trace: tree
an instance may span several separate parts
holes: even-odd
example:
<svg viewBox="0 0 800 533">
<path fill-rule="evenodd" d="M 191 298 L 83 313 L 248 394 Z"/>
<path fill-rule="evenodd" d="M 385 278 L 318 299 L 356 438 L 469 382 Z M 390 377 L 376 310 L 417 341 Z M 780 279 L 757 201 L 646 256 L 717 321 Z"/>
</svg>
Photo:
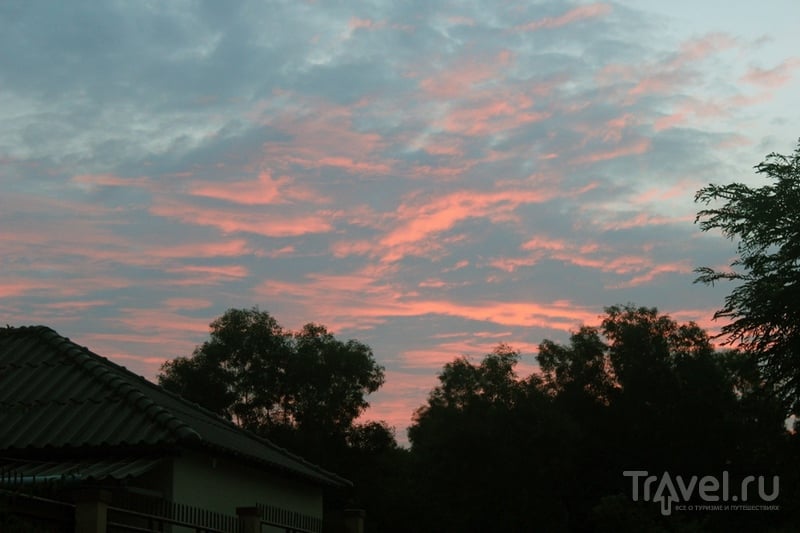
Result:
<svg viewBox="0 0 800 533">
<path fill-rule="evenodd" d="M 302 433 L 302 438 L 293 439 L 310 446 L 324 438 L 326 445 L 334 438 L 344 444 L 356 418 L 369 406 L 364 396 L 377 390 L 384 383 L 384 372 L 368 346 L 355 340 L 339 341 L 323 326 L 311 323 L 294 333 L 283 329 L 271 315 L 255 307 L 251 309 L 230 309 L 210 324 L 210 338 L 195 349 L 191 357 L 179 357 L 163 364 L 158 379 L 161 385 L 236 422 L 244 427 L 280 440 L 291 439 L 294 433 Z"/>
<path fill-rule="evenodd" d="M 731 270 L 718 270 L 708 267 L 697 268 L 699 275 L 696 281 L 712 285 L 721 279 L 737 283 L 713 317 L 731 320 L 720 330 L 727 342 L 756 355 L 768 380 L 774 385 L 790 412 L 796 412 L 800 405 L 800 141 L 793 155 L 771 154 L 754 168 L 771 182 L 756 189 L 741 183 L 705 186 L 696 193 L 695 201 L 711 207 L 698 211 L 696 219 L 702 231 L 719 230 L 729 239 L 737 239 L 738 258 L 731 263 Z M 720 206 L 711 204 L 719 201 L 725 202 Z"/>
<path fill-rule="evenodd" d="M 683 476 L 728 471 L 737 482 L 750 472 L 779 472 L 785 457 L 787 435 L 781 414 L 757 365 L 737 352 L 716 352 L 707 333 L 694 323 L 680 323 L 652 308 L 629 305 L 608 307 L 599 327 L 583 327 L 571 336 L 569 344 L 561 345 L 548 340 L 540 344 L 537 359 L 542 370 L 543 384 L 563 417 L 573 420 L 579 429 L 577 443 L 571 442 L 575 483 L 564 492 L 572 523 L 590 530 L 638 531 L 642 530 L 687 531 L 700 524 L 664 522 L 654 506 L 633 504 L 629 495 L 617 496 L 629 488 L 620 482 L 623 470 L 637 469 Z M 740 517 L 708 530 L 731 530 Z"/>
<path fill-rule="evenodd" d="M 610 372 L 607 347 L 600 337 L 598 328 L 584 326 L 570 336 L 570 346 L 563 346 L 549 340 L 544 340 L 539 346 L 537 360 L 542 371 L 545 385 L 551 393 L 561 398 L 568 397 L 577 401 L 586 400 L 592 403 L 607 404 L 615 388 L 613 376 Z"/>
<path fill-rule="evenodd" d="M 652 308 L 629 305 L 607 307 L 599 327 L 583 326 L 564 344 L 544 340 L 537 356 L 541 372 L 522 379 L 514 371 L 521 354 L 503 344 L 477 364 L 461 357 L 445 365 L 425 404 L 416 411 L 410 431 L 413 490 L 411 504 L 429 531 L 699 531 L 761 530 L 792 523 L 797 481 L 797 439 L 786 432 L 781 411 L 754 360 L 734 351 L 716 352 L 707 333 L 694 323 L 680 323 Z M 743 517 L 741 513 L 687 513 L 682 516 L 663 517 L 657 504 L 631 501 L 630 482 L 621 474 L 628 469 L 683 476 L 729 474 L 732 488 L 753 473 L 780 474 L 781 506 L 787 505 L 787 513 Z"/>
<path fill-rule="evenodd" d="M 514 369 L 521 355 L 506 345 L 500 345 L 477 365 L 462 357 L 446 364 L 439 376 L 439 383 L 431 392 L 426 403 L 416 411 L 409 433 L 415 484 L 412 503 L 427 531 L 490 531 L 563 530 L 567 520 L 562 501 L 562 487 L 571 476 L 565 470 L 571 463 L 570 444 L 575 428 L 554 409 L 552 398 L 542 390 L 540 380 L 535 376 L 523 379 L 517 377 Z"/>
</svg>

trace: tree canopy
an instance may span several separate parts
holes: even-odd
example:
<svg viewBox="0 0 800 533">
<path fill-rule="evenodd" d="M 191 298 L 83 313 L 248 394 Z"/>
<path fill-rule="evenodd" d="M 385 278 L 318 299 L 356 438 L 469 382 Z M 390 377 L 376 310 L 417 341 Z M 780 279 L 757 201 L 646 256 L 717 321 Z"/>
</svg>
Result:
<svg viewBox="0 0 800 533">
<path fill-rule="evenodd" d="M 796 412 L 800 406 L 800 141 L 792 155 L 769 154 L 764 161 L 755 166 L 755 172 L 770 182 L 757 188 L 736 182 L 725 185 L 708 185 L 697 192 L 695 200 L 709 207 L 699 210 L 696 219 L 703 231 L 718 230 L 737 243 L 738 258 L 731 263 L 729 270 L 719 270 L 709 267 L 698 268 L 698 282 L 712 284 L 722 280 L 732 281 L 736 284 L 714 316 L 730 321 L 721 328 L 726 341 L 756 355 L 767 377 L 779 392 L 789 410 Z"/>
<path fill-rule="evenodd" d="M 445 365 L 439 376 L 439 383 L 430 393 L 427 403 L 417 410 L 409 434 L 411 440 L 416 492 L 411 502 L 429 531 L 530 531 L 531 516 L 536 516 L 537 528 L 554 532 L 565 519 L 562 490 L 570 474 L 566 470 L 571 463 L 570 442 L 574 441 L 575 429 L 570 420 L 558 416 L 549 397 L 540 390 L 537 377 L 520 379 L 514 371 L 521 355 L 506 345 L 500 345 L 477 364 L 461 357 Z"/>
<path fill-rule="evenodd" d="M 297 430 L 310 434 L 333 434 L 345 437 L 356 419 L 369 405 L 365 397 L 379 388 L 384 382 L 384 370 L 375 360 L 372 350 L 366 345 L 355 340 L 342 341 L 337 339 L 322 325 L 310 323 L 297 332 L 287 331 L 268 313 L 255 307 L 251 309 L 230 309 L 211 323 L 210 338 L 195 349 L 191 357 L 179 357 L 163 364 L 158 379 L 161 385 L 226 417 L 249 429 L 268 434 Z"/>
<path fill-rule="evenodd" d="M 430 531 L 530 530 L 565 531 L 717 531 L 764 524 L 728 514 L 674 516 L 665 521 L 657 506 L 632 502 L 621 474 L 625 469 L 688 475 L 729 471 L 732 480 L 752 472 L 775 472 L 785 467 L 778 461 L 791 457 L 782 412 L 752 359 L 733 351 L 715 352 L 707 333 L 694 323 L 680 323 L 652 308 L 629 305 L 607 307 L 599 326 L 583 326 L 564 344 L 548 340 L 541 342 L 537 356 L 541 371 L 522 378 L 515 370 L 522 354 L 502 344 L 476 364 L 463 357 L 446 364 L 425 404 L 416 411 L 409 433 L 415 492 L 411 500 Z M 792 482 L 786 474 L 781 482 L 782 490 Z"/>
</svg>

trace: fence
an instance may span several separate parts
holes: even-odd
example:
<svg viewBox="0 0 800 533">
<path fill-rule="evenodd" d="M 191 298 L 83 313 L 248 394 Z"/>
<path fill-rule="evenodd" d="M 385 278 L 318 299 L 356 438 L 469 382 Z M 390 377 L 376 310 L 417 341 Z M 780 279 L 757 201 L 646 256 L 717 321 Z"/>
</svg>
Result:
<svg viewBox="0 0 800 533">
<path fill-rule="evenodd" d="M 257 507 L 261 516 L 261 524 L 282 528 L 293 533 L 317 533 L 322 531 L 323 521 L 319 518 L 291 511 L 277 507 L 258 503 Z"/>
<path fill-rule="evenodd" d="M 291 533 L 320 533 L 323 529 L 323 519 L 267 504 L 259 504 L 248 511 L 248 517 L 225 514 L 163 499 L 116 490 L 112 500 L 110 492 L 97 488 L 76 485 L 71 477 L 25 475 L 9 470 L 0 470 L 0 531 L 30 531 L 46 533 L 61 533 L 75 530 L 77 516 L 97 514 L 106 517 L 103 528 L 110 533 L 137 532 L 159 532 L 170 531 L 175 527 L 200 533 L 244 533 L 247 522 L 258 531 L 268 527 L 271 532 L 276 529 Z M 91 509 L 89 513 L 82 513 L 80 509 Z"/>
<path fill-rule="evenodd" d="M 184 504 L 162 500 L 142 501 L 132 504 L 129 499 L 124 507 L 105 504 L 106 526 L 107 533 L 123 533 L 136 532 L 159 533 L 172 530 L 175 526 L 199 533 L 242 533 L 244 529 L 242 517 L 224 514 Z M 75 530 L 77 510 L 81 505 L 50 497 L 44 497 L 13 490 L 0 489 L 0 532 L 22 531 L 40 533 L 67 533 Z M 318 533 L 322 531 L 322 522 L 319 518 L 260 503 L 256 508 L 258 515 L 256 521 L 262 526 L 281 529 L 289 533 Z"/>
<path fill-rule="evenodd" d="M 138 531 L 159 532 L 167 530 L 169 526 L 178 526 L 204 533 L 238 533 L 242 530 L 239 517 L 216 512 L 184 504 L 162 500 L 156 500 L 151 505 L 137 508 L 115 506 L 111 505 L 107 507 L 108 531 L 113 533 Z"/>
</svg>

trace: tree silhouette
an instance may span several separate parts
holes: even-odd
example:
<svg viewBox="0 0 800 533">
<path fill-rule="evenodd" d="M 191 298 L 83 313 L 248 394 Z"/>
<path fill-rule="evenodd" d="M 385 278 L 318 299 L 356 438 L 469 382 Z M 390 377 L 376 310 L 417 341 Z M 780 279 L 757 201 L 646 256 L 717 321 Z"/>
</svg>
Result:
<svg viewBox="0 0 800 533">
<path fill-rule="evenodd" d="M 536 377 L 519 379 L 514 370 L 520 355 L 502 344 L 477 365 L 462 357 L 446 365 L 439 376 L 439 385 L 432 390 L 426 403 L 414 414 L 414 422 L 409 430 L 417 490 L 413 502 L 427 531 L 514 531 L 541 530 L 558 531 L 565 522 L 566 509 L 562 505 L 562 488 L 570 477 L 567 470 L 572 462 L 569 443 L 574 437 L 575 430 L 570 421 L 558 415 L 549 396 L 545 393 Z"/>
<path fill-rule="evenodd" d="M 230 309 L 222 316 L 211 323 L 210 339 L 196 348 L 191 358 L 180 357 L 164 364 L 158 377 L 161 385 L 235 421 L 246 428 L 269 433 L 274 430 L 298 429 L 307 433 L 333 433 L 344 438 L 355 420 L 368 406 L 365 396 L 379 388 L 384 382 L 383 368 L 377 364 L 369 347 L 355 340 L 344 342 L 337 339 L 323 326 L 311 323 L 295 334 L 285 330 L 266 312 L 253 309 Z"/>
<path fill-rule="evenodd" d="M 800 405 L 800 297 L 800 141 L 798 145 L 792 155 L 771 154 L 755 167 L 756 172 L 772 182 L 757 188 L 734 182 L 726 185 L 708 185 L 697 192 L 695 201 L 710 207 L 698 211 L 696 219 L 702 231 L 719 230 L 728 238 L 737 240 L 738 258 L 730 264 L 732 270 L 718 270 L 708 267 L 697 268 L 699 282 L 713 284 L 723 279 L 737 283 L 714 316 L 730 320 L 721 329 L 729 344 L 736 345 L 758 357 L 766 376 L 774 385 L 784 401 L 788 412 L 796 412 Z"/>
</svg>

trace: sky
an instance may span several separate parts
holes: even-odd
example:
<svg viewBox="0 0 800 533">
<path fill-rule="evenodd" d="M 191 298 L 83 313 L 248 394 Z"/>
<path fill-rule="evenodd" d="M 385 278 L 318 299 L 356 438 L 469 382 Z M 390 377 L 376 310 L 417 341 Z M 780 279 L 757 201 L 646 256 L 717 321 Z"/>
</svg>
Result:
<svg viewBox="0 0 800 533">
<path fill-rule="evenodd" d="M 717 331 L 712 316 L 731 287 L 693 285 L 697 266 L 725 267 L 735 256 L 735 243 L 696 227 L 694 193 L 707 183 L 761 183 L 751 169 L 770 152 L 792 153 L 800 125 L 800 3 L 793 0 L 751 2 L 626 0 L 598 3 L 534 1 L 180 1 L 160 2 L 6 0 L 0 6 L 0 324 L 42 324 L 153 381 L 163 361 L 188 354 L 208 337 L 208 324 L 227 309 L 259 306 L 291 330 L 310 322 L 325 324 L 338 338 L 365 341 L 386 370 L 386 385 L 371 397 L 366 419 L 388 421 L 402 442 L 414 410 L 423 405 L 443 365 L 462 354 L 475 363 L 501 342 L 521 351 L 520 376 L 535 370 L 536 346 L 546 338 L 564 343 L 581 324 L 598 325 L 605 306 L 635 302 Z"/>
</svg>

